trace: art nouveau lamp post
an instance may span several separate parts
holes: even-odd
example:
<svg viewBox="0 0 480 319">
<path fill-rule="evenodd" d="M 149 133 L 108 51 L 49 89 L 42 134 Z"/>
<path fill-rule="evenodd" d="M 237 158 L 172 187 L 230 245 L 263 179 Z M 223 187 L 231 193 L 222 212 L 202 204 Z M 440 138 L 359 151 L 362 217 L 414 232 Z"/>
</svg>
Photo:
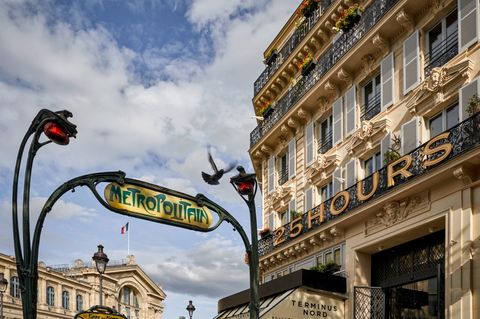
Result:
<svg viewBox="0 0 480 319">
<path fill-rule="evenodd" d="M 55 112 L 42 108 L 36 115 L 23 138 L 17 156 L 13 179 L 12 202 L 12 215 L 13 237 L 15 252 L 16 264 L 19 280 L 22 300 L 23 318 L 30 319 L 35 319 L 37 315 L 38 260 L 39 249 L 41 233 L 46 216 L 60 197 L 77 187 L 86 186 L 93 192 L 96 198 L 101 198 L 95 188 L 100 182 L 113 182 L 122 183 L 126 174 L 122 172 L 104 172 L 84 175 L 72 179 L 59 186 L 48 198 L 39 214 L 32 239 L 30 233 L 30 188 L 34 158 L 40 148 L 52 142 L 59 145 L 67 145 L 72 137 L 76 137 L 76 126 L 67 119 L 73 115 L 67 110 Z M 20 240 L 19 215 L 18 198 L 21 163 L 26 151 L 26 162 L 23 177 L 23 197 L 21 209 L 22 233 L 22 240 Z M 39 141 L 43 134 L 48 139 L 44 141 Z M 31 138 L 31 143 L 27 151 L 27 143 Z"/>
<path fill-rule="evenodd" d="M 188 306 L 186 308 L 187 312 L 188 311 L 190 319 L 192 319 L 193 313 L 196 309 L 191 300 L 190 299 Z"/>
<path fill-rule="evenodd" d="M 96 246 L 98 247 L 98 251 L 94 253 L 93 257 L 92 258 L 96 264 L 96 268 L 99 274 L 99 306 L 103 306 L 102 302 L 103 292 L 103 274 L 104 274 L 109 260 L 108 257 L 103 251 L 104 246 L 100 244 L 100 245 Z"/>
<path fill-rule="evenodd" d="M 257 225 L 255 203 L 254 201 L 258 186 L 255 174 L 247 174 L 242 166 L 238 166 L 237 169 L 240 173 L 230 178 L 230 182 L 248 206 L 249 210 L 251 227 L 251 249 L 248 253 L 249 260 L 250 280 L 250 294 L 251 298 L 250 307 L 250 319 L 259 319 L 259 267 L 258 244 Z"/>
<path fill-rule="evenodd" d="M 3 295 L 7 288 L 8 284 L 8 283 L 7 279 L 4 278 L 4 274 L 2 273 L 0 273 L 0 319 L 3 319 Z"/>
</svg>

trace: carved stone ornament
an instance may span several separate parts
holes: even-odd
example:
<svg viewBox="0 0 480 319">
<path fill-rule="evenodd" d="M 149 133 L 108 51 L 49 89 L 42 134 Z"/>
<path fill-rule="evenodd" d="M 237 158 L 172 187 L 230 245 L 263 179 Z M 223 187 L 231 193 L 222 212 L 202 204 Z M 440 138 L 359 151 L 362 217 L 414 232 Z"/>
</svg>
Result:
<svg viewBox="0 0 480 319">
<path fill-rule="evenodd" d="M 268 146 L 265 144 L 263 144 L 260 149 L 262 152 L 268 154 L 266 155 L 270 155 L 272 152 L 272 148 Z"/>
<path fill-rule="evenodd" d="M 370 54 L 366 54 L 368 55 L 364 55 L 361 59 L 362 72 L 362 76 L 364 77 L 368 75 L 372 72 L 374 66 L 375 60 L 374 56 Z"/>
<path fill-rule="evenodd" d="M 324 89 L 328 91 L 333 95 L 333 99 L 336 99 L 339 95 L 339 88 L 334 83 L 329 80 L 325 83 Z"/>
<path fill-rule="evenodd" d="M 317 35 L 324 43 L 327 42 L 328 42 L 329 38 L 329 33 L 322 29 L 320 29 L 317 31 Z"/>
<path fill-rule="evenodd" d="M 337 77 L 342 81 L 346 83 L 347 87 L 351 85 L 353 80 L 352 75 L 343 68 L 339 68 L 341 69 L 337 72 Z"/>
<path fill-rule="evenodd" d="M 406 13 L 404 9 L 403 9 L 396 15 L 396 19 L 399 24 L 406 30 L 409 31 L 413 30 L 414 26 L 414 22 L 412 16 L 407 13 Z"/>
<path fill-rule="evenodd" d="M 393 201 L 387 204 L 378 212 L 372 217 L 366 220 L 365 225 L 365 233 L 367 236 L 373 234 L 386 228 L 425 212 L 429 210 L 431 204 L 428 191 L 424 191 L 405 199 L 397 201 Z"/>
<path fill-rule="evenodd" d="M 309 114 L 302 108 L 300 108 L 297 112 L 297 116 L 301 119 L 305 121 L 306 120 L 307 120 Z"/>
<path fill-rule="evenodd" d="M 292 128 L 294 129 L 298 128 L 298 124 L 293 118 L 289 118 L 287 122 L 287 125 Z"/>
<path fill-rule="evenodd" d="M 285 187 L 284 185 L 280 185 L 282 186 L 277 187 L 275 191 L 270 195 L 270 199 L 272 204 L 272 207 L 277 211 L 281 210 L 287 206 L 289 202 L 289 200 L 291 196 L 291 188 L 289 187 Z"/>
<path fill-rule="evenodd" d="M 340 156 L 336 153 L 327 155 L 323 154 L 318 154 L 315 160 L 309 167 L 306 172 L 306 177 L 310 184 L 316 184 L 322 180 L 326 179 L 329 174 L 333 173 L 336 166 L 340 161 Z"/>
<path fill-rule="evenodd" d="M 282 135 L 286 136 L 287 137 L 289 136 L 291 132 L 289 128 L 288 129 L 287 125 L 283 124 L 280 129 Z"/>
<path fill-rule="evenodd" d="M 379 33 L 376 33 L 372 39 L 372 42 L 375 47 L 380 50 L 380 51 L 382 55 L 386 54 L 389 50 L 389 45 L 388 40 Z"/>
<path fill-rule="evenodd" d="M 441 67 L 433 68 L 430 75 L 412 92 L 410 97 L 405 104 L 407 108 L 412 115 L 423 114 L 422 109 L 427 111 L 444 100 L 444 87 L 452 87 L 453 84 L 448 84 L 454 81 L 463 81 L 463 78 L 470 76 L 471 71 L 473 68 L 473 62 L 467 58 L 453 65 L 445 65 Z M 435 104 L 431 103 L 432 98 Z"/>
<path fill-rule="evenodd" d="M 462 181 L 464 185 L 468 185 L 472 183 L 475 179 L 475 175 L 474 171 L 471 168 L 461 165 L 454 168 L 453 173 L 454 177 Z"/>
<path fill-rule="evenodd" d="M 346 147 L 347 151 L 351 154 L 358 154 L 364 151 L 369 149 L 369 145 L 371 147 L 373 141 L 381 138 L 384 131 L 386 131 L 389 125 L 389 121 L 386 119 L 380 119 L 376 121 L 362 121 L 361 126 L 352 136 L 352 138 L 347 142 Z"/>
</svg>

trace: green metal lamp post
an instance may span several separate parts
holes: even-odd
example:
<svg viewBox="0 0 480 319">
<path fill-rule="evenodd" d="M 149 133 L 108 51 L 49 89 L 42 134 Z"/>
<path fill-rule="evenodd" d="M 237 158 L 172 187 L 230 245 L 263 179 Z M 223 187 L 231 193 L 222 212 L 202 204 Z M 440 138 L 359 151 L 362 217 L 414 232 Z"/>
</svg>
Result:
<svg viewBox="0 0 480 319">
<path fill-rule="evenodd" d="M 237 169 L 240 173 L 230 178 L 230 181 L 233 186 L 246 203 L 249 209 L 251 233 L 251 249 L 247 253 L 249 258 L 250 286 L 250 319 L 259 319 L 259 267 L 258 244 L 257 225 L 255 203 L 254 201 L 258 186 L 255 174 L 247 174 L 242 166 L 238 166 Z"/>
<path fill-rule="evenodd" d="M 40 148 L 53 142 L 59 145 L 67 145 L 71 137 L 75 137 L 77 132 L 76 126 L 67 119 L 73 115 L 67 110 L 55 112 L 42 108 L 36 115 L 22 140 L 18 153 L 14 172 L 12 198 L 12 215 L 13 235 L 16 263 L 20 286 L 22 300 L 23 318 L 28 319 L 35 319 L 37 314 L 38 258 L 40 239 L 44 221 L 48 212 L 50 212 L 53 206 L 60 197 L 67 192 L 81 186 L 87 186 L 97 199 L 101 197 L 96 190 L 98 183 L 109 182 L 123 183 L 126 174 L 122 172 L 105 172 L 83 175 L 70 180 L 58 187 L 50 196 L 45 203 L 36 222 L 33 238 L 31 241 L 30 228 L 30 187 L 34 157 Z M 27 160 L 24 172 L 22 211 L 22 242 L 20 239 L 18 199 L 19 181 L 22 160 L 27 143 L 32 136 L 33 136 L 27 155 Z M 44 134 L 48 140 L 41 142 L 40 138 Z"/>
<path fill-rule="evenodd" d="M 4 278 L 4 274 L 2 273 L 0 273 L 0 319 L 3 319 L 3 295 L 7 288 L 8 284 L 8 282 L 6 278 Z"/>
<path fill-rule="evenodd" d="M 99 274 L 99 306 L 103 306 L 102 300 L 103 296 L 103 275 L 105 272 L 109 259 L 107 255 L 103 252 L 104 246 L 100 244 L 97 246 L 98 250 L 98 251 L 94 253 L 93 257 L 92 258 L 96 264 L 96 268 Z"/>
</svg>

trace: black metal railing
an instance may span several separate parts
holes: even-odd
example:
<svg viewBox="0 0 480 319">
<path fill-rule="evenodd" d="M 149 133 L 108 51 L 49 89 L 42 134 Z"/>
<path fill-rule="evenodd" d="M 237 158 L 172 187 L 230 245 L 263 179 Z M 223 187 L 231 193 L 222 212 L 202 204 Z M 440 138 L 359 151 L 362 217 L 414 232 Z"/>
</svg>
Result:
<svg viewBox="0 0 480 319">
<path fill-rule="evenodd" d="M 445 64 L 458 54 L 458 30 L 456 30 L 451 34 L 444 40 L 429 52 L 426 53 L 425 58 L 425 66 L 424 70 L 425 74 L 425 78 L 429 76 L 433 68 L 442 66 Z"/>
<path fill-rule="evenodd" d="M 399 0 L 381 0 L 375 2 L 365 9 L 361 19 L 357 25 L 349 31 L 342 34 L 322 56 L 318 60 L 315 69 L 307 76 L 303 77 L 281 98 L 277 102 L 275 109 L 270 117 L 259 124 L 250 134 L 250 145 L 252 146 L 258 142 L 305 94 L 312 87 L 332 68 L 364 35 L 374 27 L 378 22 Z"/>
<path fill-rule="evenodd" d="M 291 54 L 295 49 L 298 45 L 305 37 L 318 21 L 325 11 L 331 4 L 335 0 L 321 0 L 318 8 L 311 17 L 305 19 L 303 23 L 297 27 L 297 28 L 294 32 L 278 52 L 278 55 L 276 59 L 272 64 L 268 65 L 254 83 L 254 95 L 258 94 L 268 81 L 271 77 Z"/>
<path fill-rule="evenodd" d="M 384 290 L 380 287 L 370 287 L 354 286 L 354 319 L 385 319 L 385 295 Z"/>
<path fill-rule="evenodd" d="M 374 95 L 371 99 L 368 100 L 366 104 L 362 106 L 361 111 L 362 112 L 361 116 L 361 120 L 368 120 L 372 119 L 375 115 L 379 114 L 381 109 L 381 94 L 379 91 L 378 93 Z"/>
<path fill-rule="evenodd" d="M 325 153 L 332 148 L 332 130 L 331 130 L 324 136 L 322 136 L 322 137 L 319 144 L 318 151 L 319 154 L 323 154 Z"/>
<path fill-rule="evenodd" d="M 451 144 L 452 150 L 448 156 L 439 163 L 433 166 L 425 167 L 423 164 L 425 159 L 433 160 L 444 154 L 442 152 L 438 152 L 433 155 L 424 156 L 423 151 L 425 144 L 420 146 L 409 153 L 413 160 L 411 165 L 407 170 L 413 175 L 409 178 L 405 178 L 401 175 L 394 177 L 395 186 L 389 187 L 387 183 L 387 165 L 383 167 L 378 171 L 379 175 L 378 185 L 376 191 L 369 200 L 372 200 L 382 196 L 398 186 L 412 180 L 421 175 L 430 171 L 436 167 L 471 150 L 480 146 L 480 112 L 448 130 L 450 133 L 446 141 Z M 340 214 L 336 215 L 331 214 L 330 207 L 334 196 L 312 209 L 313 214 L 319 214 L 323 204 L 324 218 L 321 224 L 318 220 L 312 221 L 312 228 L 308 229 L 307 214 L 303 214 L 302 221 L 302 233 L 307 232 L 331 221 L 340 216 L 347 214 L 361 205 L 366 202 L 357 198 L 357 187 L 356 184 L 344 190 L 350 195 L 350 200 L 346 208 Z M 273 237 L 260 239 L 262 250 L 258 254 L 263 255 L 269 252 L 274 248 L 273 243 Z M 373 174 L 360 181 L 364 193 L 369 193 L 373 188 Z M 287 243 L 291 238 L 289 237 L 290 229 L 290 224 L 281 226 L 285 228 L 283 234 L 282 242 Z M 335 201 L 334 207 L 338 210 L 345 204 L 343 196 Z M 431 146 L 432 148 L 438 146 L 443 141 L 439 141 Z M 271 241 L 269 244 L 263 241 Z"/>
<path fill-rule="evenodd" d="M 279 185 L 283 185 L 286 181 L 288 181 L 289 177 L 288 179 L 288 169 L 284 169 L 280 172 L 279 177 L 280 175 L 278 182 Z"/>
</svg>

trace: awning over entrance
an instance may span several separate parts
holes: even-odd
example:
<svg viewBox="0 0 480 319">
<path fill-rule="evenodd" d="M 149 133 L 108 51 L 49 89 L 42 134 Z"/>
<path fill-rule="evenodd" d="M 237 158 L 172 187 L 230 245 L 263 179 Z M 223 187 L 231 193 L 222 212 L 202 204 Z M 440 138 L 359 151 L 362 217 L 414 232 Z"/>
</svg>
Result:
<svg viewBox="0 0 480 319">
<path fill-rule="evenodd" d="M 323 292 L 313 291 L 304 287 L 293 289 L 280 294 L 261 299 L 260 304 L 260 318 L 310 319 L 315 318 L 343 319 L 345 315 L 344 305 L 345 303 L 344 298 Z M 226 310 L 217 315 L 214 319 L 249 319 L 249 303 L 230 309 Z"/>
<path fill-rule="evenodd" d="M 263 315 L 281 302 L 289 295 L 294 291 L 294 288 L 283 293 L 268 297 L 269 298 L 264 298 L 260 300 L 260 317 L 264 316 Z M 224 311 L 218 314 L 214 319 L 241 318 L 249 318 L 249 303 L 230 309 Z"/>
<path fill-rule="evenodd" d="M 345 278 L 339 276 L 320 274 L 314 271 L 302 270 L 298 271 L 264 284 L 259 287 L 260 297 L 260 305 L 259 318 L 301 319 L 322 318 L 339 319 L 345 317 L 346 282 Z M 213 319 L 249 319 L 249 291 L 246 290 L 224 298 L 219 301 L 219 314 Z"/>
</svg>

